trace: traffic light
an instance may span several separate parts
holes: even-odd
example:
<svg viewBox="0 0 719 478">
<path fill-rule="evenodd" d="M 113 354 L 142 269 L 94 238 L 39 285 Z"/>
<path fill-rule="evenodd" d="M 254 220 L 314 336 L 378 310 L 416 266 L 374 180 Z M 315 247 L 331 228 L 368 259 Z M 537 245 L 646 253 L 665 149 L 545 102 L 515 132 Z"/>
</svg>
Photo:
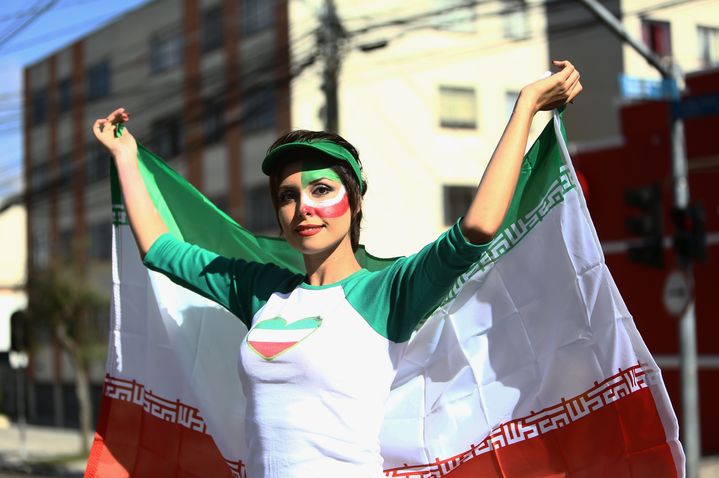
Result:
<svg viewBox="0 0 719 478">
<path fill-rule="evenodd" d="M 660 184 L 649 185 L 625 190 L 624 200 L 627 205 L 640 210 L 640 214 L 629 217 L 626 221 L 626 228 L 632 236 L 638 236 L 641 238 L 635 243 L 631 244 L 628 251 L 629 259 L 634 262 L 653 267 L 664 268 L 663 235 L 663 222 L 662 193 Z"/>
<path fill-rule="evenodd" d="M 705 261 L 707 257 L 707 252 L 705 222 L 705 217 L 703 205 L 696 203 L 691 205 L 684 209 L 674 209 L 672 213 L 675 227 L 674 245 L 678 261 L 685 266 L 694 261 Z"/>
</svg>

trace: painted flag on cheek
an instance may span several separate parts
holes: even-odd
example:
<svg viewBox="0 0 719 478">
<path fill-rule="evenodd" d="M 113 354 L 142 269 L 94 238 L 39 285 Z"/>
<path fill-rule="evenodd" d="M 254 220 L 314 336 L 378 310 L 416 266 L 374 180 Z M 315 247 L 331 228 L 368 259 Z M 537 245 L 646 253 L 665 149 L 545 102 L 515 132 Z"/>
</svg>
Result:
<svg viewBox="0 0 719 478">
<path fill-rule="evenodd" d="M 512 203 L 502 228 L 485 253 L 456 283 L 448 297 L 411 337 L 390 394 L 380 441 L 387 477 L 522 477 L 555 476 L 670 477 L 683 476 L 684 458 L 678 439 L 677 422 L 657 367 L 644 344 L 604 262 L 602 251 L 568 157 L 558 115 L 545 129 L 525 157 Z M 245 339 L 255 352 L 272 361 L 309 336 L 322 324 L 317 316 L 288 323 L 278 317 L 256 324 L 249 333 L 227 310 L 143 267 L 130 231 L 115 180 L 113 187 L 113 304 L 106 377 L 96 434 L 85 477 L 227 476 L 246 477 L 245 460 L 244 400 L 236 369 L 238 345 Z M 144 180 L 162 216 L 173 235 L 225 256 L 273 264 L 295 271 L 302 271 L 302 257 L 280 240 L 253 236 L 216 208 L 154 154 L 140 146 L 139 158 Z M 357 260 L 372 271 L 392 262 L 374 258 L 360 248 Z"/>
</svg>

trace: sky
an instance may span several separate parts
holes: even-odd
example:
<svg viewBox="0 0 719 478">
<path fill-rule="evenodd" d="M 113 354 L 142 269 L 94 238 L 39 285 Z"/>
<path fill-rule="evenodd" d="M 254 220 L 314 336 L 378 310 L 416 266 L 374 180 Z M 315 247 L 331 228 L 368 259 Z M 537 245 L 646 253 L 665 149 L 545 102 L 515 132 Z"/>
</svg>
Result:
<svg viewBox="0 0 719 478">
<path fill-rule="evenodd" d="M 32 64 L 106 24 L 126 12 L 135 8 L 149 0 L 124 0 L 118 1 L 96 0 L 56 0 L 52 6 L 26 26 L 21 26 L 32 18 L 34 13 L 46 6 L 52 0 L 1 0 L 0 5 L 0 204 L 4 198 L 20 192 L 22 188 L 22 71 L 25 66 Z M 19 28 L 18 32 L 11 36 L 12 32 Z"/>
</svg>

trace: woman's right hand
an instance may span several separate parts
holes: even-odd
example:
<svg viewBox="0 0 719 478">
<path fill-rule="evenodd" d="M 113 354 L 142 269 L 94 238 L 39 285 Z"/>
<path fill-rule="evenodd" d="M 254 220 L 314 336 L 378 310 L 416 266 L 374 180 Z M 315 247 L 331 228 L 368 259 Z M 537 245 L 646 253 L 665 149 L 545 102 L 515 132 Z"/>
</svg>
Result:
<svg viewBox="0 0 719 478">
<path fill-rule="evenodd" d="M 137 143 L 126 127 L 120 137 L 116 137 L 115 133 L 117 125 L 127 122 L 130 118 L 124 108 L 118 108 L 105 118 L 97 119 L 93 125 L 93 132 L 100 143 L 106 147 L 115 158 L 126 157 L 136 157 L 137 153 Z"/>
</svg>

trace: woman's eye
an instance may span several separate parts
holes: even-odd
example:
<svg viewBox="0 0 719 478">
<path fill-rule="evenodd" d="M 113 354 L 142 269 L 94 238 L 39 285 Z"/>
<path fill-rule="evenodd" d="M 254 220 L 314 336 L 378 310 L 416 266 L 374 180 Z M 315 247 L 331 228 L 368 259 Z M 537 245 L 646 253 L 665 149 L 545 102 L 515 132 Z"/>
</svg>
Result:
<svg viewBox="0 0 719 478">
<path fill-rule="evenodd" d="M 314 187 L 312 191 L 314 195 L 322 196 L 330 193 L 333 189 L 328 186 L 323 184 L 319 184 Z"/>
<path fill-rule="evenodd" d="M 290 191 L 283 191 L 278 195 L 279 202 L 283 204 L 292 201 L 295 197 L 294 192 Z"/>
</svg>

